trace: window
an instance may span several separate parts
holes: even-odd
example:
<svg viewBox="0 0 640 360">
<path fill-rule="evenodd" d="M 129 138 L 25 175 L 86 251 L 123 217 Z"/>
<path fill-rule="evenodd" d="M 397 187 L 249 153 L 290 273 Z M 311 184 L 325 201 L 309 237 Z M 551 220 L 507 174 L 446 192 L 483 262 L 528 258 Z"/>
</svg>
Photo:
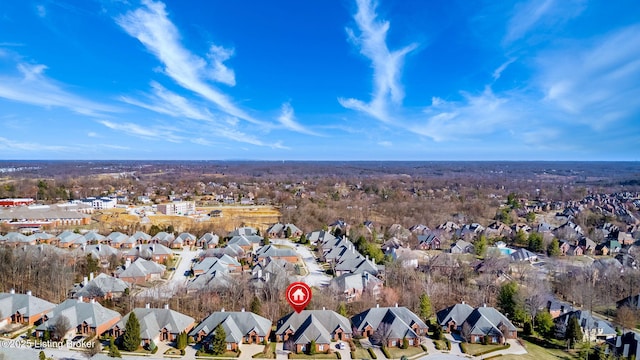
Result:
<svg viewBox="0 0 640 360">
<path fill-rule="evenodd" d="M 227 350 L 231 350 L 232 348 L 232 347 L 231 343 L 227 343 Z"/>
<path fill-rule="evenodd" d="M 320 351 L 324 351 L 324 345 L 320 344 L 319 346 L 318 344 L 318 350 Z"/>
</svg>

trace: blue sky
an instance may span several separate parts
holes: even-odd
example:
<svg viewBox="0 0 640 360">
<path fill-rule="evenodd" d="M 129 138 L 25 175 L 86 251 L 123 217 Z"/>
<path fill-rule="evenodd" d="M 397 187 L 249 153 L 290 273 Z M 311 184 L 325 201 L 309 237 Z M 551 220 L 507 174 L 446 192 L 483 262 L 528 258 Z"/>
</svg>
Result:
<svg viewBox="0 0 640 360">
<path fill-rule="evenodd" d="M 640 3 L 636 0 L 437 1 L 309 0 L 200 0 L 130 1 L 126 0 L 0 1 L 0 159 L 27 159 L 405 160 L 640 160 Z"/>
</svg>

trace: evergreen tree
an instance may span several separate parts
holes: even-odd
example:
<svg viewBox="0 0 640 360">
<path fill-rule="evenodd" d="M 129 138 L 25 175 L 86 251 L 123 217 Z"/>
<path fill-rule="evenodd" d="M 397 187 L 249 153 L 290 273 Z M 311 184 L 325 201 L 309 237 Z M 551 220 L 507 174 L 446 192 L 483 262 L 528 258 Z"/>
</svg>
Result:
<svg viewBox="0 0 640 360">
<path fill-rule="evenodd" d="M 529 235 L 528 240 L 528 246 L 531 251 L 536 252 L 542 252 L 544 249 L 543 240 L 542 235 L 538 233 L 533 232 Z"/>
<path fill-rule="evenodd" d="M 497 308 L 506 316 L 514 321 L 522 322 L 524 320 L 525 314 L 523 307 L 518 296 L 518 284 L 512 281 L 504 284 L 500 287 L 497 299 Z"/>
<path fill-rule="evenodd" d="M 39 354 L 39 360 L 46 360 L 46 355 L 44 351 L 40 351 Z"/>
<path fill-rule="evenodd" d="M 258 315 L 261 315 L 261 304 L 260 299 L 256 296 L 254 296 L 250 305 L 250 311 Z"/>
<path fill-rule="evenodd" d="M 302 244 L 306 244 L 304 245 L 308 244 L 308 239 L 307 239 L 305 234 L 302 234 L 299 239 L 299 243 Z"/>
<path fill-rule="evenodd" d="M 265 234 L 265 236 L 263 238 L 263 245 L 265 245 L 265 246 L 270 244 L 270 240 L 267 234 Z"/>
<path fill-rule="evenodd" d="M 119 350 L 115 344 L 113 336 L 112 338 L 111 336 L 110 340 L 108 356 L 111 357 L 117 358 L 121 358 L 121 355 Z"/>
<path fill-rule="evenodd" d="M 487 241 L 486 236 L 482 235 L 474 242 L 474 246 L 476 255 L 483 257 L 485 253 L 487 248 Z"/>
<path fill-rule="evenodd" d="M 288 225 L 285 229 L 285 238 L 290 238 L 292 233 L 291 229 Z"/>
<path fill-rule="evenodd" d="M 220 355 L 224 353 L 226 349 L 226 332 L 219 323 L 215 330 L 213 339 L 211 345 L 212 351 L 214 355 Z"/>
<path fill-rule="evenodd" d="M 187 333 L 183 331 L 184 332 L 179 333 L 177 338 L 176 341 L 176 348 L 180 350 L 185 349 L 187 345 L 188 338 Z"/>
<path fill-rule="evenodd" d="M 526 234 L 521 228 L 516 234 L 515 238 L 514 240 L 517 245 L 527 245 L 528 243 L 528 239 Z"/>
<path fill-rule="evenodd" d="M 316 342 L 315 340 L 311 340 L 309 347 L 308 354 L 310 355 L 314 355 L 316 352 Z"/>
<path fill-rule="evenodd" d="M 433 329 L 433 339 L 437 340 L 441 340 L 443 336 L 442 327 L 438 324 L 436 323 Z"/>
<path fill-rule="evenodd" d="M 409 342 L 407 338 L 405 337 L 403 337 L 401 347 L 403 349 L 408 349 L 409 345 Z"/>
<path fill-rule="evenodd" d="M 124 350 L 129 351 L 135 351 L 139 347 L 141 342 L 140 327 L 139 321 L 136 316 L 135 312 L 131 311 L 125 326 L 125 332 L 123 336 L 122 346 Z"/>
<path fill-rule="evenodd" d="M 547 247 L 547 252 L 548 256 L 553 257 L 559 256 L 560 254 L 559 241 L 555 238 L 553 238 Z"/>
<path fill-rule="evenodd" d="M 567 340 L 570 348 L 574 348 L 575 342 L 579 341 L 583 339 L 583 334 L 577 317 L 573 316 L 569 320 L 567 326 L 565 334 L 565 340 Z"/>
<path fill-rule="evenodd" d="M 535 328 L 538 333 L 544 337 L 548 338 L 552 336 L 554 331 L 554 324 L 553 319 L 551 315 L 548 311 L 542 311 L 537 313 L 534 320 L 535 324 Z"/>
<path fill-rule="evenodd" d="M 420 301 L 419 308 L 420 316 L 425 320 L 429 318 L 433 315 L 433 312 L 431 302 L 429 296 L 425 293 L 420 296 Z"/>
<path fill-rule="evenodd" d="M 347 317 L 347 308 L 345 303 L 344 302 L 340 302 L 337 309 L 337 313 L 345 317 Z"/>
</svg>

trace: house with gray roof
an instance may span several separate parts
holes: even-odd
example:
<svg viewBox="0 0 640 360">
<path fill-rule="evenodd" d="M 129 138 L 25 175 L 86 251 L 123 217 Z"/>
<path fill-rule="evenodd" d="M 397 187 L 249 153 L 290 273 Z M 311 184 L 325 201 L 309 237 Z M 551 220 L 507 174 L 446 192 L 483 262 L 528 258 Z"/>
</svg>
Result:
<svg viewBox="0 0 640 360">
<path fill-rule="evenodd" d="M 590 314 L 590 312 L 583 310 L 574 310 L 560 315 L 554 319 L 556 333 L 556 337 L 560 338 L 564 338 L 569 321 L 573 317 L 577 318 L 583 333 L 583 341 L 587 341 L 606 340 L 614 338 L 617 334 L 614 328 L 609 323 Z"/>
<path fill-rule="evenodd" d="M 212 313 L 193 329 L 188 335 L 191 336 L 205 348 L 211 346 L 215 330 L 218 326 L 222 326 L 226 335 L 225 341 L 227 350 L 234 351 L 238 350 L 241 344 L 261 344 L 268 339 L 271 332 L 272 322 L 268 319 L 251 312 L 227 312 L 221 311 Z"/>
<path fill-rule="evenodd" d="M 436 315 L 438 324 L 442 327 L 445 332 L 451 332 L 460 331 L 463 323 L 471 313 L 474 308 L 464 302 L 456 304 L 444 309 L 437 312 Z"/>
<path fill-rule="evenodd" d="M 288 232 L 290 235 L 290 237 L 300 237 L 303 233 L 298 227 L 293 224 L 287 223 L 288 224 L 276 223 L 267 229 L 267 233 L 270 238 L 286 238 Z"/>
<path fill-rule="evenodd" d="M 463 240 L 458 240 L 451 246 L 450 251 L 450 253 L 455 254 L 461 254 L 472 253 L 474 252 L 474 248 L 473 244 Z"/>
<path fill-rule="evenodd" d="M 322 244 L 335 239 L 335 235 L 334 237 L 330 232 L 324 230 L 320 230 L 318 231 L 314 231 L 306 235 L 307 240 L 313 245 L 318 244 Z"/>
<path fill-rule="evenodd" d="M 94 231 L 90 231 L 83 235 L 85 239 L 87 244 L 97 244 L 103 242 L 106 238 L 106 237 Z"/>
<path fill-rule="evenodd" d="M 44 315 L 57 306 L 57 305 L 34 296 L 29 290 L 26 294 L 16 294 L 13 289 L 8 293 L 0 293 L 0 324 L 8 324 L 15 323 L 19 324 L 32 325 L 42 319 Z"/>
<path fill-rule="evenodd" d="M 163 262 L 173 257 L 173 251 L 169 248 L 161 244 L 152 243 L 150 244 L 139 244 L 125 253 L 124 258 L 129 260 L 134 261 L 139 258 L 156 261 L 157 262 Z"/>
<path fill-rule="evenodd" d="M 267 245 L 258 249 L 255 253 L 255 261 L 261 261 L 261 259 L 268 257 L 275 259 L 279 259 L 294 263 L 298 262 L 298 257 L 296 253 L 293 249 L 289 248 L 279 248 L 272 245 Z"/>
<path fill-rule="evenodd" d="M 176 341 L 178 335 L 182 332 L 188 333 L 193 328 L 195 320 L 191 317 L 170 309 L 166 304 L 163 309 L 155 308 L 151 308 L 148 303 L 144 308 L 136 308 L 131 312 L 135 313 L 140 325 L 141 346 L 145 346 L 152 343 Z M 126 324 L 131 313 L 130 312 L 114 325 L 110 330 L 110 335 L 116 338 L 123 336 L 126 331 Z"/>
<path fill-rule="evenodd" d="M 636 359 L 640 358 L 640 334 L 632 331 L 628 331 L 622 335 L 617 335 L 615 343 L 615 347 L 613 347 L 614 355 L 621 358 L 630 359 Z"/>
<path fill-rule="evenodd" d="M 86 244 L 86 239 L 80 234 L 75 233 L 70 231 L 65 231 L 58 236 L 59 240 L 58 245 L 59 247 L 68 248 L 75 248 L 79 247 L 84 244 Z"/>
<path fill-rule="evenodd" d="M 410 346 L 419 346 L 421 337 L 427 334 L 428 328 L 426 324 L 414 313 L 405 307 L 378 307 L 367 310 L 351 318 L 355 330 L 355 334 L 368 337 L 372 344 L 389 347 L 401 347 L 405 338 L 406 338 Z"/>
<path fill-rule="evenodd" d="M 139 258 L 128 266 L 125 265 L 124 269 L 118 273 L 118 278 L 126 282 L 133 284 L 140 284 L 151 281 L 160 279 L 166 270 L 165 266 L 155 263 L 155 262 Z"/>
<path fill-rule="evenodd" d="M 482 306 L 473 310 L 462 324 L 461 334 L 466 341 L 472 343 L 484 343 L 487 339 L 489 344 L 502 344 L 508 339 L 513 339 L 517 338 L 517 328 L 513 325 L 509 319 L 493 307 Z"/>
<path fill-rule="evenodd" d="M 111 260 L 112 256 L 119 257 L 120 253 L 118 250 L 106 244 L 102 244 L 98 243 L 99 244 L 87 245 L 82 246 L 82 251 L 83 249 L 85 255 L 91 255 L 94 259 L 99 260 Z"/>
<path fill-rule="evenodd" d="M 173 247 L 173 244 L 176 239 L 174 235 L 170 233 L 162 231 L 162 232 L 157 233 L 156 235 L 152 237 L 151 242 L 157 244 L 161 244 L 167 247 Z"/>
<path fill-rule="evenodd" d="M 104 299 L 109 299 L 121 297 L 129 287 L 129 284 L 121 279 L 102 273 L 90 280 L 85 278 L 82 283 L 77 284 L 72 290 L 70 294 L 72 298 L 95 299 L 99 300 Z"/>
<path fill-rule="evenodd" d="M 206 233 L 197 240 L 196 246 L 202 247 L 204 249 L 214 248 L 218 246 L 219 242 L 219 236 L 215 234 L 211 233 Z"/>
<path fill-rule="evenodd" d="M 372 274 L 366 271 L 359 273 L 347 273 L 339 276 L 332 279 L 329 286 L 334 291 L 340 295 L 340 300 L 345 300 L 347 303 L 359 300 L 362 295 L 367 291 L 374 299 L 378 298 L 383 287 L 383 282 Z"/>
<path fill-rule="evenodd" d="M 533 262 L 537 261 L 538 257 L 538 255 L 528 250 L 523 248 L 519 248 L 519 249 L 515 251 L 509 255 L 512 262 L 513 261 L 517 262 L 526 261 Z"/>
<path fill-rule="evenodd" d="M 329 350 L 331 341 L 347 341 L 352 338 L 353 333 L 349 319 L 331 310 L 304 310 L 299 313 L 293 312 L 278 320 L 275 334 L 277 341 L 284 342 L 284 349 L 292 351 L 296 353 L 302 353 L 308 351 L 312 340 L 316 345 L 315 352 L 325 352 Z"/>
<path fill-rule="evenodd" d="M 258 230 L 252 227 L 240 227 L 228 233 L 227 237 L 230 238 L 234 236 L 244 235 L 246 236 L 253 235 L 257 235 L 258 231 Z"/>
<path fill-rule="evenodd" d="M 214 269 L 212 268 L 206 273 L 201 274 L 194 278 L 187 281 L 186 288 L 187 286 L 187 292 L 193 292 L 199 290 L 220 288 L 229 286 L 233 284 L 233 280 L 229 274 L 229 270 L 225 268 L 219 269 Z"/>
<path fill-rule="evenodd" d="M 106 244 L 111 246 L 115 248 L 132 248 L 136 244 L 136 240 L 134 238 L 120 232 L 113 232 L 108 235 L 104 241 Z"/>
<path fill-rule="evenodd" d="M 118 312 L 106 308 L 94 301 L 84 302 L 82 298 L 77 299 L 68 299 L 45 314 L 45 321 L 35 328 L 36 337 L 43 338 L 45 331 L 52 331 L 59 318 L 63 316 L 67 318 L 71 327 L 64 338 L 68 338 L 76 334 L 89 336 L 94 335 L 101 335 L 109 329 L 120 320 L 121 316 Z"/>
</svg>

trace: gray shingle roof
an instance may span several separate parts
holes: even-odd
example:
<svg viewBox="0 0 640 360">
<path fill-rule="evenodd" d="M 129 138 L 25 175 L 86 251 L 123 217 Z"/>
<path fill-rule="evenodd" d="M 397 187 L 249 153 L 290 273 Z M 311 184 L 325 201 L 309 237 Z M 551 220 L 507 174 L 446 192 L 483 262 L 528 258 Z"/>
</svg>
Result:
<svg viewBox="0 0 640 360">
<path fill-rule="evenodd" d="M 446 326 L 450 321 L 454 321 L 459 327 L 466 319 L 473 310 L 473 308 L 467 304 L 463 303 L 461 304 L 456 304 L 445 309 L 441 310 L 437 312 L 437 319 L 438 323 L 442 326 Z"/>
<path fill-rule="evenodd" d="M 374 329 L 379 330 L 384 328 L 389 338 L 396 338 L 400 339 L 405 337 L 410 338 L 417 338 L 418 336 L 412 328 L 415 325 L 422 329 L 427 329 L 426 324 L 415 314 L 405 307 L 384 307 L 380 308 L 372 308 L 353 317 L 352 320 L 355 328 L 361 333 L 368 325 Z"/>
<path fill-rule="evenodd" d="M 23 294 L 0 293 L 0 314 L 5 318 L 17 313 L 18 312 L 24 316 L 30 317 L 55 308 L 55 304 L 31 295 Z"/>
<path fill-rule="evenodd" d="M 161 330 L 165 328 L 172 334 L 177 334 L 188 329 L 193 324 L 195 320 L 191 317 L 170 309 L 144 308 L 135 308 L 133 311 L 138 319 L 140 324 L 140 332 L 142 339 L 153 339 L 159 335 Z M 113 326 L 124 330 L 130 314 L 126 315 L 117 323 Z"/>
<path fill-rule="evenodd" d="M 209 336 L 221 322 L 227 336 L 227 342 L 233 342 L 240 343 L 243 337 L 253 331 L 259 336 L 268 336 L 271 330 L 272 323 L 271 321 L 252 312 L 214 312 L 206 318 L 191 331 L 189 335 L 194 336 L 202 331 Z"/>
<path fill-rule="evenodd" d="M 308 339 L 307 343 L 315 339 L 317 343 L 328 343 L 331 339 L 326 336 L 331 334 L 336 330 L 340 328 L 345 333 L 352 334 L 350 323 L 348 319 L 330 310 L 304 310 L 299 313 L 293 312 L 278 320 L 276 335 L 282 335 L 288 329 L 292 329 L 294 333 L 293 339 L 297 344 Z"/>
<path fill-rule="evenodd" d="M 46 314 L 48 320 L 37 327 L 36 330 L 46 330 L 53 326 L 59 316 L 64 316 L 68 318 L 71 326 L 74 328 L 85 322 L 91 327 L 97 327 L 115 319 L 119 319 L 121 316 L 118 312 L 105 308 L 98 303 L 91 303 L 81 302 L 75 299 L 67 299 L 62 303 L 55 307 L 53 310 Z"/>
<path fill-rule="evenodd" d="M 91 297 L 96 296 L 94 289 L 98 289 L 102 294 L 115 293 L 123 293 L 129 286 L 127 283 L 117 278 L 101 273 L 92 280 L 88 282 L 86 286 L 82 286 L 78 288 L 75 294 L 76 297 L 82 296 L 85 297 Z"/>
</svg>

